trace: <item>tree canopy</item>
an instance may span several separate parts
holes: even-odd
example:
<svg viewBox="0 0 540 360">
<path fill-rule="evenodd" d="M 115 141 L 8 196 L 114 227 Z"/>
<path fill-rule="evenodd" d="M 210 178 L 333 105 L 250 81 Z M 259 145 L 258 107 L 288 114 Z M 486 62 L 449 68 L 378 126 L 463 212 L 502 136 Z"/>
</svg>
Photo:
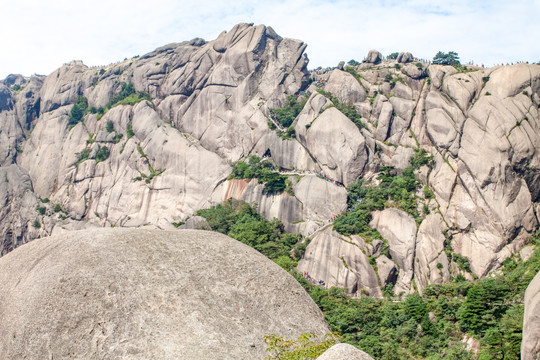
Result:
<svg viewBox="0 0 540 360">
<path fill-rule="evenodd" d="M 459 57 L 457 52 L 451 51 L 447 53 L 446 53 L 439 51 L 435 56 L 433 59 L 432 63 L 434 64 L 445 65 L 460 65 Z"/>
</svg>

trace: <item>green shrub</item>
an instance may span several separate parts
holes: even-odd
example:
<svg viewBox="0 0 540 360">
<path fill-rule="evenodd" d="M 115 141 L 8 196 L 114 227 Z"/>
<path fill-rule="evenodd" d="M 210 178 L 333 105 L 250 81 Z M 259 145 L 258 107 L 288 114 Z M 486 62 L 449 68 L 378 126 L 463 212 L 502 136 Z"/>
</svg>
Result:
<svg viewBox="0 0 540 360">
<path fill-rule="evenodd" d="M 53 210 L 55 213 L 59 212 L 63 212 L 63 210 L 60 204 L 55 204 L 53 208 Z"/>
<path fill-rule="evenodd" d="M 196 214 L 205 218 L 212 230 L 223 233 L 252 247 L 273 260 L 285 256 L 297 261 L 300 258 L 294 258 L 295 254 L 303 253 L 302 246 L 296 245 L 302 241 L 301 234 L 291 234 L 285 233 L 283 225 L 279 220 L 275 219 L 269 221 L 261 217 L 252 206 L 239 200 L 229 199 L 223 203 L 205 210 L 198 210 Z"/>
<path fill-rule="evenodd" d="M 120 91 L 113 96 L 106 105 L 105 108 L 100 107 L 98 110 L 98 120 L 109 110 L 116 106 L 121 105 L 133 105 L 144 100 L 152 102 L 150 95 L 144 91 L 136 91 L 132 83 L 121 83 Z"/>
<path fill-rule="evenodd" d="M 109 133 L 113 133 L 111 132 L 115 131 L 113 122 L 110 119 L 108 122 L 107 120 L 106 127 L 106 131 Z"/>
<path fill-rule="evenodd" d="M 177 222 L 172 222 L 172 225 L 176 228 L 177 228 L 185 224 L 185 222 L 181 221 Z"/>
<path fill-rule="evenodd" d="M 299 336 L 297 340 L 287 340 L 280 336 L 274 334 L 265 336 L 264 341 L 267 346 L 266 351 L 270 353 L 265 359 L 272 360 L 301 360 L 316 359 L 328 349 L 338 342 L 341 337 L 336 333 L 327 333 L 322 341 L 319 342 L 311 340 L 317 336 L 312 333 L 304 333 Z"/>
<path fill-rule="evenodd" d="M 44 215 L 46 211 L 46 208 L 44 207 L 38 206 L 36 209 L 40 215 Z"/>
<path fill-rule="evenodd" d="M 88 103 L 87 99 L 83 96 L 78 96 L 76 99 L 74 104 L 71 110 L 70 115 L 68 121 L 68 125 L 71 127 L 75 125 L 79 122 L 83 120 L 82 119 L 87 112 L 88 108 Z"/>
<path fill-rule="evenodd" d="M 278 124 L 284 128 L 290 127 L 303 108 L 307 100 L 307 96 L 299 96 L 291 95 L 286 97 L 286 103 L 283 107 L 269 110 L 271 115 Z"/>
<path fill-rule="evenodd" d="M 78 157 L 78 159 L 76 163 L 76 165 L 78 165 L 83 162 L 87 160 L 89 158 L 91 151 L 91 149 L 89 148 L 85 148 L 84 150 L 79 153 L 77 153 Z"/>
<path fill-rule="evenodd" d="M 372 186 L 361 179 L 348 186 L 348 206 L 351 210 L 337 217 L 333 224 L 335 230 L 340 233 L 346 235 L 358 234 L 368 240 L 381 238 L 380 234 L 369 226 L 371 219 L 371 212 L 391 206 L 397 207 L 419 219 L 418 204 L 415 193 L 420 183 L 413 171 L 425 165 L 431 166 L 433 157 L 428 155 L 425 150 L 416 149 L 415 154 L 410 160 L 410 166 L 404 169 L 400 175 L 393 167 L 386 166 L 379 169 L 379 174 L 377 178 L 381 183 L 377 186 Z"/>
<path fill-rule="evenodd" d="M 134 136 L 134 133 L 133 128 L 131 123 L 128 123 L 126 129 L 126 134 L 128 139 L 129 139 Z"/>
<path fill-rule="evenodd" d="M 227 179 L 257 179 L 265 185 L 263 192 L 265 194 L 279 193 L 285 190 L 287 177 L 273 171 L 273 166 L 269 161 L 261 159 L 254 155 L 248 156 L 248 162 L 241 161 L 234 163 L 232 172 Z"/>
<path fill-rule="evenodd" d="M 41 228 L 41 222 L 40 224 L 39 220 L 35 219 L 37 220 L 34 220 L 33 224 L 32 224 L 34 228 L 38 229 Z"/>
<path fill-rule="evenodd" d="M 99 146 L 95 156 L 96 164 L 100 162 L 104 161 L 108 158 L 110 153 L 109 149 L 105 146 Z"/>
</svg>

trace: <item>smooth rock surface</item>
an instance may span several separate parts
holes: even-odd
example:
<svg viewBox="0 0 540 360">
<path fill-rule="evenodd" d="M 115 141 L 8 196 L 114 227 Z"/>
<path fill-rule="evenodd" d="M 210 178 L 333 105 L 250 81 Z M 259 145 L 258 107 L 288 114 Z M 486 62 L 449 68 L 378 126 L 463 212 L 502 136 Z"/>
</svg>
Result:
<svg viewBox="0 0 540 360">
<path fill-rule="evenodd" d="M 0 359 L 41 358 L 171 359 L 262 359 L 265 355 L 264 336 L 272 333 L 294 339 L 307 330 L 320 336 L 329 331 L 321 312 L 294 278 L 255 250 L 221 234 L 194 230 L 163 231 L 136 229 L 102 229 L 67 233 L 37 240 L 17 249 L 0 259 Z"/>
<path fill-rule="evenodd" d="M 360 350 L 349 344 L 341 343 L 333 346 L 329 349 L 325 351 L 322 355 L 317 358 L 317 360 L 373 360 L 373 358 L 366 353 Z"/>
</svg>

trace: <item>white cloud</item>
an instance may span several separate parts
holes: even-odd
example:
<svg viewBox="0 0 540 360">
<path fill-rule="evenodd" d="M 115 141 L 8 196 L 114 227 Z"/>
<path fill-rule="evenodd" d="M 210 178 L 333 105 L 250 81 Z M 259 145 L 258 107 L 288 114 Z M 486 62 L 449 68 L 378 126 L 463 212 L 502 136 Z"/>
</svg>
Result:
<svg viewBox="0 0 540 360">
<path fill-rule="evenodd" d="M 540 61 L 540 49 L 535 42 L 540 34 L 540 22 L 536 21 L 540 10 L 540 0 L 491 1 L 481 0 L 474 2 L 462 0 L 439 1 L 415 0 L 358 1 L 344 0 L 249 1 L 245 0 L 223 2 L 210 0 L 188 1 L 160 0 L 149 1 L 135 0 L 52 0 L 47 2 L 35 0 L 0 0 L 2 51 L 0 59 L 0 79 L 11 73 L 22 73 L 28 75 L 35 73 L 48 74 L 64 63 L 79 58 L 89 65 L 103 65 L 139 54 L 143 54 L 169 42 L 177 42 L 199 37 L 210 40 L 239 22 L 261 23 L 272 26 L 280 35 L 304 40 L 309 45 L 307 50 L 313 67 L 335 65 L 339 60 L 362 59 L 369 49 L 375 48 L 386 54 L 395 51 L 410 51 L 417 57 L 431 58 L 438 51 L 457 51 L 463 61 L 473 60 L 489 65 L 501 62 L 514 62 L 519 60 Z"/>
</svg>

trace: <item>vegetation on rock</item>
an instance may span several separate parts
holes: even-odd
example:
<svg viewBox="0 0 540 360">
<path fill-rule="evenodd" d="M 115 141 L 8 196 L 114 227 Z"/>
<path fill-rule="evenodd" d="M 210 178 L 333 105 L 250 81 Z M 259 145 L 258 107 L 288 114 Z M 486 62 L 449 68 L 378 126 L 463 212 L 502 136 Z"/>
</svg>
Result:
<svg viewBox="0 0 540 360">
<path fill-rule="evenodd" d="M 205 218 L 212 230 L 223 233 L 252 247 L 260 252 L 283 267 L 288 270 L 296 266 L 296 262 L 301 258 L 308 244 L 308 240 L 302 241 L 302 235 L 298 234 L 292 234 L 284 232 L 283 224 L 275 218 L 270 222 L 257 213 L 254 207 L 239 200 L 229 199 L 223 203 L 204 210 L 198 210 L 196 214 Z"/>
<path fill-rule="evenodd" d="M 433 284 L 424 289 L 423 295 L 413 294 L 400 301 L 390 298 L 381 299 L 369 298 L 354 299 L 349 297 L 346 289 L 335 288 L 325 289 L 307 282 L 302 276 L 294 274 L 323 312 L 332 330 L 342 335 L 342 342 L 347 342 L 366 352 L 376 359 L 520 359 L 520 353 L 524 291 L 540 267 L 540 230 L 531 241 L 537 245 L 533 255 L 527 262 L 518 262 L 512 259 L 507 261 L 498 276 L 475 281 L 458 281 L 445 284 Z M 477 356 L 467 351 L 462 340 L 466 335 L 480 341 L 480 349 Z"/>
<path fill-rule="evenodd" d="M 307 96 L 288 95 L 286 99 L 286 104 L 282 107 L 268 110 L 270 113 L 274 121 L 285 130 L 278 129 L 270 119 L 268 123 L 270 129 L 275 130 L 282 139 L 289 139 L 295 137 L 295 131 L 292 125 L 294 121 L 301 111 L 307 101 Z"/>
<path fill-rule="evenodd" d="M 358 234 L 367 239 L 380 238 L 380 234 L 369 226 L 371 219 L 371 212 L 389 207 L 396 207 L 410 214 L 417 219 L 421 218 L 418 209 L 418 201 L 415 194 L 420 185 L 420 181 L 416 178 L 415 171 L 423 165 L 429 165 L 434 156 L 428 156 L 426 150 L 416 150 L 416 154 L 410 160 L 410 166 L 404 169 L 400 175 L 392 166 L 381 167 L 377 179 L 381 182 L 377 186 L 369 184 L 361 179 L 348 186 L 348 205 L 349 211 L 337 217 L 334 223 L 334 229 L 340 233 L 346 235 Z"/>
<path fill-rule="evenodd" d="M 144 91 L 135 91 L 133 84 L 129 83 L 122 83 L 121 86 L 120 91 L 111 98 L 104 108 L 103 107 L 97 108 L 98 118 L 99 119 L 109 110 L 116 106 L 121 105 L 133 105 L 144 100 L 152 102 L 150 95 Z"/>
<path fill-rule="evenodd" d="M 323 340 L 319 342 L 315 341 L 316 335 L 312 333 L 304 333 L 299 336 L 297 340 L 288 340 L 274 334 L 266 336 L 264 340 L 267 346 L 267 351 L 272 353 L 264 359 L 271 360 L 301 360 L 316 359 L 328 349 L 338 342 L 340 336 L 336 333 L 330 333 L 326 334 Z"/>
<path fill-rule="evenodd" d="M 339 99 L 329 92 L 321 89 L 317 89 L 317 92 L 326 97 L 331 101 L 336 108 L 346 116 L 360 129 L 365 127 L 361 120 L 361 115 L 357 112 L 352 103 L 345 104 L 339 101 Z"/>
<path fill-rule="evenodd" d="M 447 53 L 446 53 L 439 51 L 434 57 L 432 62 L 433 64 L 446 65 L 460 65 L 459 57 L 457 52 L 451 51 Z"/>
<path fill-rule="evenodd" d="M 88 100 L 83 96 L 78 96 L 76 99 L 74 104 L 70 112 L 70 115 L 68 121 L 68 125 L 71 127 L 75 126 L 75 125 L 81 121 L 84 116 L 88 113 Z"/>
<path fill-rule="evenodd" d="M 285 190 L 287 186 L 286 182 L 287 176 L 282 175 L 275 171 L 273 171 L 274 167 L 268 160 L 263 160 L 254 155 L 248 157 L 248 162 L 241 161 L 234 163 L 232 172 L 228 179 L 256 179 L 265 185 L 263 191 L 264 194 L 268 194 L 279 193 Z"/>
</svg>

